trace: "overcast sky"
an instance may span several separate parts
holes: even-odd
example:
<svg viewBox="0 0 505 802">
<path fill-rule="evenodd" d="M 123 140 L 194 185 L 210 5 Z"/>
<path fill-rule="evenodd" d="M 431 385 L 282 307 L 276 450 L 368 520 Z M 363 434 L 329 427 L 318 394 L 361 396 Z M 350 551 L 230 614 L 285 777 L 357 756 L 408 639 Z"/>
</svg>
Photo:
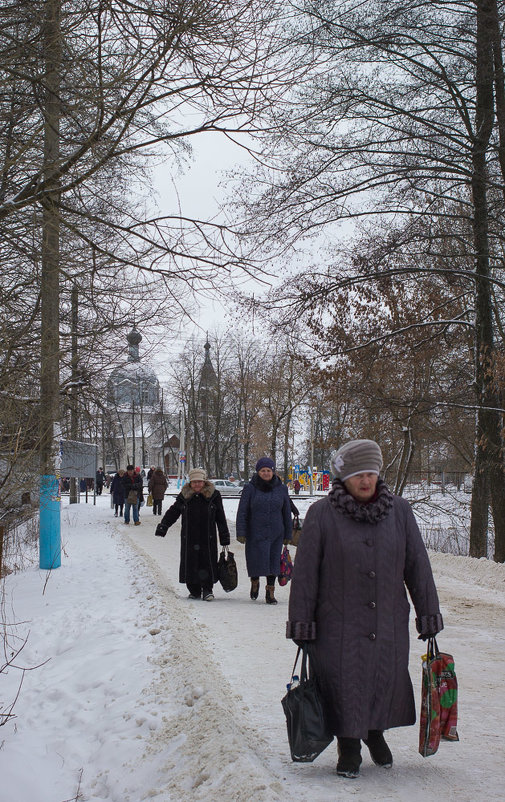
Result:
<svg viewBox="0 0 505 802">
<path fill-rule="evenodd" d="M 248 161 L 246 151 L 228 140 L 224 135 L 209 133 L 192 137 L 193 156 L 188 160 L 184 173 L 174 176 L 171 163 L 158 166 L 154 173 L 154 188 L 158 195 L 158 214 L 175 214 L 179 209 L 184 216 L 202 220 L 218 220 L 220 211 L 220 206 L 226 198 L 226 190 L 222 185 L 225 180 L 225 173 L 240 164 L 244 166 Z M 218 298 L 200 295 L 198 299 L 198 308 L 193 317 L 194 323 L 189 320 L 184 320 L 179 331 L 165 345 L 166 356 L 159 354 L 153 361 L 157 370 L 163 373 L 161 365 L 164 361 L 179 354 L 187 341 L 193 337 L 202 338 L 202 346 L 207 332 L 212 333 L 217 327 L 224 331 L 232 324 L 234 311 L 231 304 L 223 304 Z M 143 345 L 148 348 L 147 340 Z"/>
</svg>

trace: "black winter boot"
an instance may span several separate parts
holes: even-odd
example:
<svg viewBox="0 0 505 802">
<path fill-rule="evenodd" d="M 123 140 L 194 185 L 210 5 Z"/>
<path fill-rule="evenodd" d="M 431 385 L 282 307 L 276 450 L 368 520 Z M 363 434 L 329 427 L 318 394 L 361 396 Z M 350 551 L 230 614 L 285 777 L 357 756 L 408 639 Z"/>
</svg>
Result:
<svg viewBox="0 0 505 802">
<path fill-rule="evenodd" d="M 277 604 L 277 600 L 276 600 L 274 595 L 275 587 L 274 585 L 266 585 L 266 594 L 265 598 L 266 604 L 270 604 L 273 605 Z"/>
<path fill-rule="evenodd" d="M 260 581 L 258 580 L 260 579 L 251 579 L 251 584 L 250 597 L 252 600 L 256 600 L 258 598 Z"/>
<path fill-rule="evenodd" d="M 361 755 L 361 744 L 360 739 L 350 738 L 342 738 L 337 738 L 338 750 L 337 775 L 348 778 L 353 779 L 358 777 L 362 760 Z"/>
<path fill-rule="evenodd" d="M 363 741 L 368 747 L 372 760 L 377 765 L 386 768 L 391 768 L 393 763 L 393 756 L 384 738 L 382 731 L 376 730 L 368 730 L 368 738 Z"/>
</svg>

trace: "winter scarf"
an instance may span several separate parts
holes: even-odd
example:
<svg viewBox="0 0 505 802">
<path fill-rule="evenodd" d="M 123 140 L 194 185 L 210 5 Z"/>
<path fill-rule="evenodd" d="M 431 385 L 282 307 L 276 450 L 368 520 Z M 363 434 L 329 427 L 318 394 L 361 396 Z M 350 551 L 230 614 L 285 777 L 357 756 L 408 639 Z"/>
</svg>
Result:
<svg viewBox="0 0 505 802">
<path fill-rule="evenodd" d="M 271 492 L 276 484 L 280 481 L 275 474 L 270 480 L 265 480 L 260 477 L 259 474 L 254 474 L 251 479 L 251 483 L 259 490 L 263 492 Z"/>
<path fill-rule="evenodd" d="M 333 481 L 331 490 L 328 497 L 331 503 L 341 514 L 358 522 L 363 522 L 372 524 L 377 523 L 387 517 L 393 505 L 393 495 L 382 479 L 378 478 L 376 493 L 374 499 L 367 503 L 363 503 L 357 500 L 349 493 L 341 480 L 337 478 Z"/>
</svg>

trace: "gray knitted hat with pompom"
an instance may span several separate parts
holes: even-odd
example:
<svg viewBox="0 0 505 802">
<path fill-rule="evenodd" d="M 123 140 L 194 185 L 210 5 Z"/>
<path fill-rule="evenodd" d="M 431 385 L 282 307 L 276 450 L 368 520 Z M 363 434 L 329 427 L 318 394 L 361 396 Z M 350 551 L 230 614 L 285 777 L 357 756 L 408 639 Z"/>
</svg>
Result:
<svg viewBox="0 0 505 802">
<path fill-rule="evenodd" d="M 378 444 L 374 440 L 361 439 L 350 441 L 341 446 L 338 450 L 333 452 L 330 458 L 331 466 L 335 476 L 339 478 L 343 481 L 355 475 L 362 473 L 374 473 L 378 475 L 383 464 L 383 460 L 381 450 Z"/>
</svg>

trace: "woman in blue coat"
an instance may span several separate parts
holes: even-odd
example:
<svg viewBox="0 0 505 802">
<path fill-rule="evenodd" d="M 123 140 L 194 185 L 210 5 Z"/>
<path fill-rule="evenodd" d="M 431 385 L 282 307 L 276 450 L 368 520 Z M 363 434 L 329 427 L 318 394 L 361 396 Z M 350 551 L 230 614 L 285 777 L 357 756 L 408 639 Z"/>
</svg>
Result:
<svg viewBox="0 0 505 802">
<path fill-rule="evenodd" d="M 275 586 L 275 578 L 280 574 L 280 563 L 283 541 L 291 539 L 292 525 L 289 494 L 287 488 L 275 474 L 275 463 L 269 457 L 261 457 L 256 464 L 256 472 L 248 483 L 243 488 L 237 513 L 236 524 L 237 541 L 245 544 L 246 560 L 248 575 L 251 579 L 250 598 L 254 600 L 258 599 L 260 576 L 266 576 L 266 595 L 265 599 L 267 604 L 278 604 L 274 594 Z"/>
</svg>

